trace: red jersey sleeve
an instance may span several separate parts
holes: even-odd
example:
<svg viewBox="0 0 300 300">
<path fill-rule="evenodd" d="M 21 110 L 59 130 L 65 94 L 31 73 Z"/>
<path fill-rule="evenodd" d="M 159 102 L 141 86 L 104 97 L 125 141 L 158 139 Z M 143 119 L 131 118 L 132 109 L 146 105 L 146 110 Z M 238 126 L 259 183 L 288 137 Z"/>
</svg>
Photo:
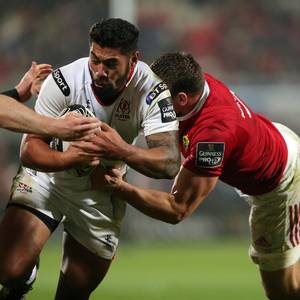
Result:
<svg viewBox="0 0 300 300">
<path fill-rule="evenodd" d="M 232 127 L 224 122 L 221 122 L 213 127 L 205 128 L 201 128 L 201 130 L 196 130 L 191 137 L 188 152 L 183 163 L 183 166 L 196 173 L 206 176 L 220 176 L 227 161 L 231 156 L 235 142 L 233 142 L 234 136 L 232 133 Z"/>
</svg>

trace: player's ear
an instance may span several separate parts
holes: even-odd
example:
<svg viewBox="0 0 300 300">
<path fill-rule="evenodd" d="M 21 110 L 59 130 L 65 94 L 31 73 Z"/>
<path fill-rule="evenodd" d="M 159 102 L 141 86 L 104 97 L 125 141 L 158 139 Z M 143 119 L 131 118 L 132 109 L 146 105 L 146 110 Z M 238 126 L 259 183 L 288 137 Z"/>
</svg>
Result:
<svg viewBox="0 0 300 300">
<path fill-rule="evenodd" d="M 184 92 L 180 92 L 176 95 L 177 99 L 177 103 L 181 106 L 185 106 L 186 105 L 188 101 L 188 97 L 186 93 Z"/>
<path fill-rule="evenodd" d="M 139 59 L 140 54 L 139 51 L 136 51 L 132 53 L 130 61 L 131 61 L 131 66 L 136 65 Z"/>
</svg>

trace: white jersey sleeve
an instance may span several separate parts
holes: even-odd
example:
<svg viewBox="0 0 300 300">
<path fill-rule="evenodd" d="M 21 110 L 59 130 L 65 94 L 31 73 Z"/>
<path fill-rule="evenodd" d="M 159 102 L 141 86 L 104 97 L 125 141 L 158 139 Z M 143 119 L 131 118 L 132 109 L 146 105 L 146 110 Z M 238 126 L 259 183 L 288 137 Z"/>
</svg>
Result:
<svg viewBox="0 0 300 300">
<path fill-rule="evenodd" d="M 63 77 L 61 71 L 58 69 L 51 74 L 47 77 L 42 86 L 38 97 L 35 106 L 35 111 L 43 115 L 56 117 L 60 115 L 60 114 L 66 106 L 68 106 L 67 102 L 67 98 L 70 94 L 70 89 Z"/>
<path fill-rule="evenodd" d="M 170 92 L 166 84 L 158 77 L 153 73 L 149 66 L 141 62 L 138 65 L 140 73 L 139 79 L 142 83 L 141 86 L 140 101 L 142 107 L 141 126 L 143 130 L 143 134 L 146 136 L 157 133 L 178 130 L 178 123 L 175 112 L 173 106 Z"/>
<path fill-rule="evenodd" d="M 178 124 L 172 102 L 171 97 L 169 90 L 166 90 L 160 94 L 150 105 L 148 112 L 144 121 L 142 125 L 144 129 L 144 135 L 146 136 L 151 134 L 169 131 L 178 130 Z"/>
</svg>

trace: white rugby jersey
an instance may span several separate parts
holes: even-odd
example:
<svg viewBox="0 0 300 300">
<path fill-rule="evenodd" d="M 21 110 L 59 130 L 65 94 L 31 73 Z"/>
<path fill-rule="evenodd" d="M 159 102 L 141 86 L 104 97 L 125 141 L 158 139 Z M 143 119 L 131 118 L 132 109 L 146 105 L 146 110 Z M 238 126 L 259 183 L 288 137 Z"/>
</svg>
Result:
<svg viewBox="0 0 300 300">
<path fill-rule="evenodd" d="M 132 75 L 127 83 L 126 87 L 114 102 L 110 105 L 103 105 L 98 102 L 91 87 L 92 79 L 88 64 L 88 57 L 76 60 L 72 63 L 55 70 L 51 75 L 49 75 L 43 84 L 35 106 L 35 110 L 42 115 L 53 116 L 59 116 L 63 109 L 70 105 L 76 104 L 80 104 L 92 110 L 97 118 L 115 128 L 122 137 L 128 143 L 134 143 L 137 137 L 141 132 L 144 136 L 167 131 L 178 130 L 178 124 L 171 100 L 170 92 L 165 84 L 153 73 L 148 65 L 140 61 L 136 65 Z M 54 174 L 67 175 L 67 172 L 48 173 L 52 178 Z M 44 177 L 43 173 L 37 172 L 38 177 Z"/>
<path fill-rule="evenodd" d="M 133 143 L 137 135 L 142 131 L 145 136 L 156 133 L 179 129 L 178 125 L 171 101 L 170 97 L 170 93 L 165 84 L 153 73 L 148 65 L 139 61 L 136 66 L 133 74 L 126 87 L 113 104 L 108 106 L 101 105 L 97 100 L 91 88 L 92 80 L 89 69 L 88 62 L 88 58 L 83 58 L 54 71 L 44 82 L 35 106 L 36 111 L 41 114 L 51 116 L 58 116 L 65 107 L 74 104 L 80 104 L 88 108 L 94 112 L 95 116 L 117 130 L 118 132 L 127 143 Z"/>
</svg>

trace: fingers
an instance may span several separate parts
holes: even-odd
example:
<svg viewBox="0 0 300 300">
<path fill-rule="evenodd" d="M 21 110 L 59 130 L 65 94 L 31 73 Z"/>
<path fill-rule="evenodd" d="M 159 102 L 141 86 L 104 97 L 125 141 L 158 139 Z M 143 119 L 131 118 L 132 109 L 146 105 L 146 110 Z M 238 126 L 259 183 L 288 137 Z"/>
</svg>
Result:
<svg viewBox="0 0 300 300">
<path fill-rule="evenodd" d="M 45 79 L 53 70 L 51 65 L 49 64 L 37 64 L 37 62 L 32 60 L 31 67 L 27 73 L 28 79 L 29 80 L 31 85 L 30 90 L 31 94 L 38 94 L 40 90 L 42 84 Z"/>
<path fill-rule="evenodd" d="M 37 66 L 37 62 L 36 61 L 32 61 L 31 66 L 31 68 L 29 69 L 35 70 Z"/>
<path fill-rule="evenodd" d="M 89 164 L 91 167 L 96 167 L 100 165 L 100 159 L 99 158 L 93 157 Z"/>
<path fill-rule="evenodd" d="M 42 70 L 37 73 L 39 74 L 36 74 L 35 79 L 35 80 L 42 81 L 52 72 L 52 69 L 45 69 L 47 70 Z"/>
<path fill-rule="evenodd" d="M 78 119 L 84 119 L 84 117 L 81 113 L 74 111 L 70 111 L 72 112 L 68 112 L 63 116 L 61 117 L 66 118 L 68 118 L 70 116 L 74 117 Z"/>
<path fill-rule="evenodd" d="M 116 176 L 117 177 L 122 178 L 122 174 L 120 170 L 116 168 L 114 168 L 109 171 L 109 172 L 112 176 Z"/>
<path fill-rule="evenodd" d="M 77 126 L 77 128 L 75 128 L 75 131 L 79 134 L 85 133 L 85 132 L 89 134 L 90 132 L 90 134 L 94 133 L 95 134 L 99 132 L 100 132 L 99 124 L 97 123 L 88 123 L 90 124 L 85 124 Z"/>
<path fill-rule="evenodd" d="M 93 138 L 100 129 L 101 122 L 96 118 L 83 117 L 80 113 L 74 112 L 70 112 L 66 114 L 60 119 L 63 120 L 63 121 L 65 128 L 70 128 L 73 132 L 73 134 L 66 138 L 64 139 L 69 140 L 73 140 L 80 141 L 89 140 Z"/>
<path fill-rule="evenodd" d="M 52 65 L 48 64 L 37 64 L 37 62 L 36 61 L 32 61 L 31 66 L 29 70 L 33 75 L 35 77 L 39 76 L 40 74 L 52 72 L 53 68 L 52 69 Z"/>
<path fill-rule="evenodd" d="M 100 128 L 102 129 L 100 130 L 107 131 L 108 131 L 112 129 L 109 125 L 103 122 L 102 121 Z"/>
<path fill-rule="evenodd" d="M 37 80 L 42 80 L 46 78 L 53 70 L 52 65 L 48 64 L 37 64 L 36 62 L 32 62 L 31 70 L 32 70 L 34 78 Z"/>
<path fill-rule="evenodd" d="M 116 186 L 122 182 L 122 178 L 121 174 L 117 169 L 113 169 L 104 175 L 105 179 L 107 182 L 111 187 Z"/>
<path fill-rule="evenodd" d="M 86 126 L 88 129 L 88 127 L 91 128 L 98 128 L 98 130 L 101 130 L 101 124 L 103 123 L 96 118 L 84 117 L 84 118 L 80 120 L 80 123 L 82 127 Z"/>
<path fill-rule="evenodd" d="M 44 69 L 52 69 L 52 65 L 50 64 L 44 64 L 46 63 L 41 64 L 37 64 L 36 62 L 31 62 L 36 64 L 36 66 L 39 70 Z"/>
<path fill-rule="evenodd" d="M 97 134 L 100 130 L 98 124 L 91 123 L 89 124 L 82 125 L 76 128 L 75 129 L 74 136 L 74 140 L 77 141 L 89 141 L 96 137 Z"/>
<path fill-rule="evenodd" d="M 96 129 L 88 130 L 90 131 L 84 132 L 79 134 L 79 132 L 77 135 L 81 137 L 78 138 L 74 138 L 73 140 L 76 141 L 92 141 L 96 136 L 98 131 L 97 127 Z M 75 135 L 76 137 L 76 133 Z"/>
<path fill-rule="evenodd" d="M 77 148 L 83 151 L 82 155 L 83 154 L 91 154 L 98 157 L 100 156 L 99 153 L 99 147 L 95 146 L 93 143 L 85 141 L 78 141 L 76 142 L 72 142 L 72 145 Z"/>
<path fill-rule="evenodd" d="M 67 113 L 61 117 L 67 120 L 69 120 L 68 119 L 75 122 L 74 126 L 82 125 L 87 124 L 92 124 L 93 127 L 90 128 L 94 128 L 99 127 L 99 129 L 101 125 L 101 121 L 98 119 L 94 117 L 84 117 L 81 113 L 74 111 L 72 111 Z"/>
</svg>

